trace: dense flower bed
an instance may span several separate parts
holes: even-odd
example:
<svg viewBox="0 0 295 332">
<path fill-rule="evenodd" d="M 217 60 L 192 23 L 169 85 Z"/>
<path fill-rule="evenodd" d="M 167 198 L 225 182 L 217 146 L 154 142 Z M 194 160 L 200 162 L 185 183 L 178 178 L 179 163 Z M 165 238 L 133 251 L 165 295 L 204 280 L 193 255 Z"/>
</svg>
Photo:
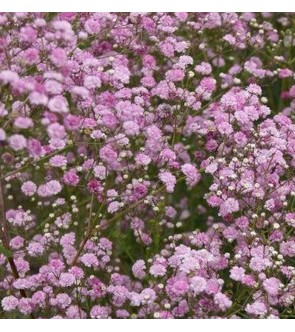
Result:
<svg viewBox="0 0 295 332">
<path fill-rule="evenodd" d="M 295 126 L 293 119 L 295 104 L 294 62 L 295 58 L 295 14 L 214 13 L 6 13 L 0 15 L 0 280 L 0 318 L 293 318 L 295 310 Z"/>
</svg>

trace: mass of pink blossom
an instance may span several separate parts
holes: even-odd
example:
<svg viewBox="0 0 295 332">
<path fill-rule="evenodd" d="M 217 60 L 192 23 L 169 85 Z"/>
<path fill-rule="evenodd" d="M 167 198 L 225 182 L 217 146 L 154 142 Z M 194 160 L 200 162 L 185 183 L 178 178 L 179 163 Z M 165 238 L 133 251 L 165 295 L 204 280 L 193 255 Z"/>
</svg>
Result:
<svg viewBox="0 0 295 332">
<path fill-rule="evenodd" d="M 221 318 L 295 318 L 295 14 L 281 13 L 0 13 L 0 318 L 60 319 Z"/>
</svg>

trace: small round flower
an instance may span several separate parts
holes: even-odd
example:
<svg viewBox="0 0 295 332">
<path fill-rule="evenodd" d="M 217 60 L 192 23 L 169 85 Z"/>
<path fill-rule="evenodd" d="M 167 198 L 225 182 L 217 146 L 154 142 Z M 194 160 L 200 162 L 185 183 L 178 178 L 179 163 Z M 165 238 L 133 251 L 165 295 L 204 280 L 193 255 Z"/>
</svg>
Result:
<svg viewBox="0 0 295 332">
<path fill-rule="evenodd" d="M 155 263 L 151 266 L 149 271 L 151 275 L 156 276 L 154 277 L 163 276 L 166 274 L 167 269 L 164 265 Z"/>
<path fill-rule="evenodd" d="M 56 301 L 57 305 L 63 309 L 67 308 L 72 302 L 72 301 L 69 295 L 65 293 L 61 293 L 56 296 Z"/>
<path fill-rule="evenodd" d="M 221 293 L 218 293 L 214 295 L 214 303 L 217 304 L 221 311 L 225 311 L 232 306 L 232 301 L 225 295 Z"/>
<path fill-rule="evenodd" d="M 112 162 L 116 161 L 117 157 L 118 157 L 117 152 L 110 147 L 108 146 L 104 146 L 106 147 L 101 148 L 99 152 L 100 159 L 108 163 L 112 163 Z"/>
<path fill-rule="evenodd" d="M 70 273 L 63 273 L 60 275 L 59 282 L 62 287 L 69 287 L 73 285 L 74 285 L 76 280 L 74 275 Z"/>
<path fill-rule="evenodd" d="M 143 153 L 140 153 L 136 155 L 135 160 L 137 164 L 141 165 L 146 166 L 151 162 L 151 158 L 147 155 Z"/>
<path fill-rule="evenodd" d="M 84 80 L 84 85 L 87 89 L 91 89 L 100 88 L 101 86 L 101 80 L 98 76 L 94 76 L 90 75 L 91 76 L 87 76 Z"/>
<path fill-rule="evenodd" d="M 239 203 L 236 199 L 232 198 L 228 198 L 226 201 L 221 204 L 219 212 L 220 212 L 220 215 L 224 217 L 225 216 L 234 212 L 237 212 L 239 209 Z"/>
<path fill-rule="evenodd" d="M 99 179 L 102 180 L 104 180 L 106 177 L 106 167 L 102 165 L 98 165 L 93 168 L 94 176 Z"/>
<path fill-rule="evenodd" d="M 267 312 L 267 308 L 265 304 L 265 303 L 259 301 L 255 301 L 255 302 L 251 304 L 247 304 L 245 310 L 248 314 L 256 316 L 264 316 Z"/>
<path fill-rule="evenodd" d="M 94 254 L 90 253 L 86 253 L 88 254 L 84 254 L 81 258 L 82 259 L 80 259 L 83 264 L 88 267 L 97 267 L 98 265 L 98 261 L 97 257 Z"/>
<path fill-rule="evenodd" d="M 6 139 L 6 133 L 1 127 L 0 130 L 0 142 L 3 141 L 7 140 Z"/>
<path fill-rule="evenodd" d="M 169 279 L 168 278 L 166 289 L 168 294 L 170 298 L 176 297 L 183 296 L 186 294 L 189 289 L 189 285 L 186 278 L 182 277 L 173 277 Z"/>
<path fill-rule="evenodd" d="M 59 181 L 55 180 L 52 180 L 46 183 L 46 188 L 49 194 L 49 196 L 52 195 L 56 195 L 61 192 L 62 188 L 61 183 L 60 185 Z"/>
<path fill-rule="evenodd" d="M 14 151 L 18 151 L 22 150 L 27 146 L 27 142 L 26 138 L 22 135 L 18 134 L 14 134 L 8 138 L 8 142 L 10 146 Z"/>
<path fill-rule="evenodd" d="M 25 315 L 29 315 L 33 311 L 33 307 L 32 300 L 28 298 L 21 298 L 19 301 L 18 305 L 18 309 L 21 313 Z"/>
<path fill-rule="evenodd" d="M 113 214 L 113 213 L 117 212 L 120 208 L 121 206 L 119 202 L 115 201 L 111 202 L 108 206 L 107 210 L 108 212 Z"/>
<path fill-rule="evenodd" d="M 182 164 L 181 169 L 182 171 L 186 177 L 186 181 L 187 185 L 192 186 L 196 185 L 199 181 L 200 181 L 201 177 L 195 166 L 187 163 L 183 165 Z"/>
<path fill-rule="evenodd" d="M 43 244 L 37 242 L 33 242 L 29 244 L 27 248 L 28 252 L 29 255 L 33 257 L 39 256 L 42 255 L 45 250 Z"/>
<path fill-rule="evenodd" d="M 18 305 L 19 301 L 15 296 L 6 296 L 8 297 L 4 297 L 1 302 L 3 310 L 6 311 L 12 311 L 16 309 Z"/>
<path fill-rule="evenodd" d="M 280 283 L 281 283 L 279 279 L 272 277 L 271 278 L 265 279 L 263 282 L 263 286 L 267 292 L 270 296 L 277 296 L 280 288 Z"/>
<path fill-rule="evenodd" d="M 35 183 L 31 181 L 27 181 L 23 183 L 21 187 L 21 191 L 27 196 L 32 196 L 36 193 L 37 189 L 37 187 Z"/>
<path fill-rule="evenodd" d="M 24 243 L 24 239 L 20 236 L 17 236 L 13 237 L 10 241 L 10 246 L 14 249 L 19 249 L 23 247 Z"/>
<path fill-rule="evenodd" d="M 143 260 L 139 260 L 135 262 L 135 263 L 132 267 L 132 271 L 134 276 L 139 279 L 143 279 L 146 275 L 145 268 L 146 270 L 146 266 L 144 261 Z"/>
<path fill-rule="evenodd" d="M 176 182 L 176 177 L 170 172 L 164 171 L 159 174 L 160 181 L 161 180 L 163 182 L 166 187 L 166 189 L 168 193 L 172 193 L 174 190 L 174 189 Z"/>
<path fill-rule="evenodd" d="M 50 158 L 49 162 L 51 166 L 56 167 L 62 167 L 67 165 L 67 161 L 66 157 L 65 157 L 61 155 L 56 155 L 51 158 Z"/>
<path fill-rule="evenodd" d="M 102 306 L 98 305 L 96 305 L 92 307 L 90 313 L 90 317 L 93 319 L 107 319 L 109 316 L 109 308 L 107 307 Z"/>
<path fill-rule="evenodd" d="M 63 180 L 65 184 L 73 186 L 75 186 L 79 183 L 80 179 L 75 170 L 70 170 L 66 172 L 65 172 L 63 176 Z"/>
<path fill-rule="evenodd" d="M 190 283 L 190 287 L 195 295 L 199 294 L 206 290 L 206 287 L 207 283 L 205 278 L 199 276 L 195 276 L 191 279 Z"/>
<path fill-rule="evenodd" d="M 230 271 L 230 278 L 237 281 L 242 281 L 245 275 L 245 269 L 241 267 L 234 266 Z"/>
</svg>

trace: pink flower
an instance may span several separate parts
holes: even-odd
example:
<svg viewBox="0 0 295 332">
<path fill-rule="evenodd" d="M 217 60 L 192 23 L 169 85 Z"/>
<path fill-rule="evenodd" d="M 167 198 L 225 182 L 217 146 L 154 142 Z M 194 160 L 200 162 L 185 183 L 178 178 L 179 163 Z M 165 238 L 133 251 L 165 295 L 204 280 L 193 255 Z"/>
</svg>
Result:
<svg viewBox="0 0 295 332">
<path fill-rule="evenodd" d="M 98 265 L 98 260 L 96 256 L 94 254 L 88 253 L 89 254 L 85 254 L 81 257 L 81 261 L 85 266 L 90 267 L 97 267 Z"/>
<path fill-rule="evenodd" d="M 207 283 L 205 278 L 197 276 L 196 276 L 191 279 L 190 287 L 195 295 L 197 295 L 201 293 L 206 290 L 206 287 Z"/>
<path fill-rule="evenodd" d="M 181 166 L 181 169 L 183 173 L 184 173 L 186 177 L 186 181 L 187 185 L 192 186 L 196 185 L 199 182 L 201 177 L 199 173 L 195 167 L 196 166 L 194 166 L 190 164 L 185 164 Z"/>
<path fill-rule="evenodd" d="M 65 51 L 61 48 L 54 48 L 52 52 L 51 51 L 50 59 L 53 63 L 55 65 L 59 67 L 64 66 L 67 60 L 67 55 Z"/>
<path fill-rule="evenodd" d="M 68 113 L 69 109 L 68 103 L 66 99 L 62 96 L 55 96 L 49 100 L 48 105 L 49 110 L 56 113 Z"/>
<path fill-rule="evenodd" d="M 167 282 L 167 287 L 166 285 L 167 292 L 170 298 L 176 297 L 183 296 L 186 294 L 189 289 L 189 286 L 187 282 L 186 278 L 176 277 L 172 277 L 174 278 L 170 278 Z"/>
<path fill-rule="evenodd" d="M 185 75 L 183 70 L 177 69 L 172 69 L 168 71 L 167 71 L 165 76 L 168 81 L 176 82 L 181 81 L 183 80 Z"/>
<path fill-rule="evenodd" d="M 221 311 L 225 311 L 232 306 L 232 301 L 225 295 L 221 293 L 218 293 L 214 295 L 214 303 L 217 304 Z"/>
<path fill-rule="evenodd" d="M 263 282 L 263 286 L 267 292 L 270 296 L 277 296 L 279 292 L 280 286 L 281 283 L 279 279 L 272 277 L 271 278 L 265 279 Z"/>
<path fill-rule="evenodd" d="M 267 308 L 265 304 L 263 302 L 255 301 L 255 302 L 251 304 L 247 304 L 245 310 L 248 314 L 256 316 L 264 316 L 267 312 Z"/>
<path fill-rule="evenodd" d="M 93 319 L 107 319 L 109 315 L 109 308 L 107 307 L 102 306 L 98 305 L 94 305 L 96 306 L 93 306 L 90 312 L 90 317 Z"/>
<path fill-rule="evenodd" d="M 147 165 L 151 162 L 151 158 L 147 155 L 142 153 L 139 153 L 135 158 L 135 160 L 137 164 L 146 166 Z"/>
<path fill-rule="evenodd" d="M 6 135 L 5 131 L 1 128 L 0 129 L 0 142 L 3 141 L 7 140 L 6 139 Z"/>
<path fill-rule="evenodd" d="M 62 93 L 63 92 L 63 88 L 61 84 L 55 80 L 53 79 L 48 79 L 44 84 L 45 88 L 48 93 L 54 95 L 58 95 Z M 61 98 L 56 99 L 55 97 L 49 100 L 48 106 L 51 111 L 55 112 L 54 109 L 56 109 L 59 104 L 58 100 L 62 101 L 63 99 L 63 97 L 61 96 L 57 96 Z M 59 112 L 58 110 L 57 112 Z"/>
<path fill-rule="evenodd" d="M 271 263 L 269 259 L 268 258 L 264 258 L 256 256 L 254 257 L 252 257 L 250 261 L 250 267 L 253 271 L 260 272 L 266 269 L 266 268 L 271 266 Z"/>
<path fill-rule="evenodd" d="M 116 201 L 111 202 L 108 206 L 108 212 L 113 214 L 114 213 L 120 209 L 120 203 Z"/>
<path fill-rule="evenodd" d="M 18 151 L 22 150 L 27 146 L 27 142 L 26 138 L 23 135 L 15 134 L 8 138 L 8 141 L 10 146 L 14 151 Z"/>
<path fill-rule="evenodd" d="M 161 172 L 159 175 L 160 180 L 163 182 L 166 187 L 166 189 L 168 193 L 172 193 L 174 190 L 175 185 L 176 183 L 176 179 L 174 175 L 173 175 L 169 172 Z"/>
<path fill-rule="evenodd" d="M 49 162 L 51 166 L 56 167 L 62 167 L 67 165 L 67 161 L 66 157 L 65 157 L 61 155 L 56 155 L 51 158 L 50 158 Z"/>
<path fill-rule="evenodd" d="M 101 148 L 99 152 L 99 155 L 102 160 L 108 163 L 110 163 L 114 162 L 117 158 L 117 152 L 112 149 L 112 148 L 108 146 L 104 146 L 106 147 Z"/>
<path fill-rule="evenodd" d="M 201 74 L 204 75 L 208 75 L 212 72 L 212 68 L 210 64 L 205 62 L 203 62 L 200 64 L 195 66 L 195 68 L 194 68 L 196 72 Z"/>
<path fill-rule="evenodd" d="M 37 189 L 37 187 L 35 183 L 31 181 L 27 181 L 23 183 L 21 187 L 21 191 L 27 196 L 32 196 L 36 193 Z"/>
<path fill-rule="evenodd" d="M 61 293 L 56 296 L 56 301 L 57 305 L 63 309 L 67 308 L 71 303 L 72 301 L 69 295 L 65 293 Z"/>
<path fill-rule="evenodd" d="M 236 199 L 232 198 L 229 198 L 223 202 L 220 206 L 220 210 L 219 211 L 220 215 L 224 217 L 228 215 L 229 214 L 239 211 L 239 203 Z"/>
<path fill-rule="evenodd" d="M 71 170 L 64 173 L 63 178 L 64 183 L 68 185 L 75 186 L 79 183 L 79 177 L 76 173 L 75 170 Z"/>
<path fill-rule="evenodd" d="M 4 311 L 12 311 L 16 309 L 18 305 L 19 301 L 15 296 L 8 296 L 3 298 L 1 303 Z"/>
<path fill-rule="evenodd" d="M 143 279 L 146 275 L 145 271 L 146 267 L 145 262 L 143 260 L 139 260 L 135 262 L 135 263 L 132 267 L 132 271 L 134 276 L 139 279 Z"/>
<path fill-rule="evenodd" d="M 69 287 L 73 285 L 74 284 L 76 280 L 74 275 L 70 273 L 63 273 L 60 275 L 59 282 L 62 287 Z"/>
<path fill-rule="evenodd" d="M 87 89 L 91 89 L 100 88 L 101 86 L 101 79 L 97 76 L 87 76 L 84 80 L 84 85 Z"/>
<path fill-rule="evenodd" d="M 140 126 L 139 128 L 138 124 L 133 121 L 125 121 L 123 124 L 123 128 L 125 129 L 126 135 L 131 136 L 138 135 L 140 131 Z"/>
<path fill-rule="evenodd" d="M 230 278 L 237 281 L 242 281 L 245 275 L 245 269 L 241 267 L 235 266 L 230 270 Z"/>
<path fill-rule="evenodd" d="M 162 264 L 158 264 L 156 263 L 151 266 L 149 271 L 151 275 L 156 276 L 154 277 L 163 276 L 165 275 L 167 270 L 165 266 Z"/>
<path fill-rule="evenodd" d="M 46 188 L 48 192 L 49 196 L 52 195 L 56 195 L 61 192 L 62 188 L 61 183 L 60 185 L 59 181 L 56 180 L 52 180 L 46 183 Z"/>
</svg>

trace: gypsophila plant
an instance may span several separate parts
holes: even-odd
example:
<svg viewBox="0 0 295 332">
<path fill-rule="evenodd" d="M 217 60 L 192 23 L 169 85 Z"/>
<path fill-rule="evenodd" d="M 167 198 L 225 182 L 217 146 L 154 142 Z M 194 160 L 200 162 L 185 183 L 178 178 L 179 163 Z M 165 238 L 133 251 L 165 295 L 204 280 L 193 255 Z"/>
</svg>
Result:
<svg viewBox="0 0 295 332">
<path fill-rule="evenodd" d="M 295 14 L 280 13 L 1 13 L 0 21 L 0 318 L 7 318 L 278 318 L 295 318 L 295 51 Z"/>
</svg>

